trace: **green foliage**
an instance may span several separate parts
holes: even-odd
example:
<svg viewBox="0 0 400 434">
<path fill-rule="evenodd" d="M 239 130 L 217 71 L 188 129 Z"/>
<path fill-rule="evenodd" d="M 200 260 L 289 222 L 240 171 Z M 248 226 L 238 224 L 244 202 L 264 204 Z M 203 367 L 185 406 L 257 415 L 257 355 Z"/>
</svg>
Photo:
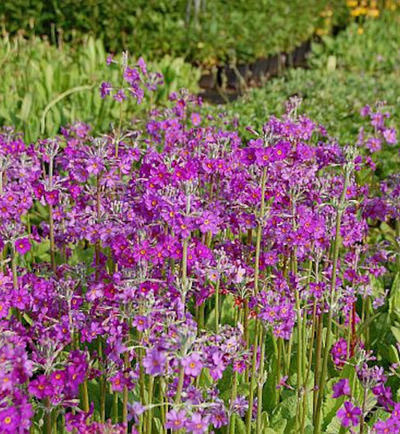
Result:
<svg viewBox="0 0 400 434">
<path fill-rule="evenodd" d="M 4 38 L 0 43 L 0 71 L 2 79 L 0 83 L 0 92 L 2 99 L 0 106 L 0 125 L 11 125 L 18 131 L 24 132 L 27 141 L 34 141 L 43 133 L 47 135 L 55 135 L 61 126 L 76 121 L 89 122 L 96 130 L 103 131 L 112 123 L 118 121 L 120 114 L 119 104 L 111 99 L 101 100 L 98 89 L 101 81 L 120 82 L 117 69 L 106 66 L 106 51 L 102 42 L 89 37 L 81 46 L 65 46 L 57 48 L 37 38 L 28 40 L 21 38 L 12 39 Z M 151 69 L 163 72 L 166 84 L 155 96 L 153 101 L 162 104 L 166 102 L 169 93 L 183 87 L 196 92 L 199 72 L 181 59 L 167 56 L 158 62 L 150 65 Z M 141 111 L 150 109 L 148 103 L 138 107 L 133 101 L 127 108 L 126 119 L 135 116 Z"/>
<path fill-rule="evenodd" d="M 0 13 L 5 31 L 14 34 L 22 29 L 27 34 L 47 35 L 52 42 L 63 40 L 69 41 L 90 34 L 104 41 L 108 49 L 118 52 L 125 48 L 134 53 L 145 54 L 153 59 L 167 54 L 210 65 L 223 61 L 247 60 L 289 50 L 312 35 L 321 22 L 321 13 L 328 4 L 342 17 L 344 1 L 336 0 L 291 0 L 287 1 L 269 0 L 204 0 L 198 1 L 188 0 L 88 0 L 84 2 L 77 0 L 36 1 L 32 0 L 6 0 L 0 3 Z"/>
<path fill-rule="evenodd" d="M 357 35 L 355 24 L 335 38 L 325 38 L 322 44 L 314 44 L 309 69 L 291 69 L 282 77 L 271 80 L 262 88 L 252 90 L 242 98 L 228 105 L 227 109 L 230 114 L 239 117 L 241 126 L 252 125 L 259 128 L 271 114 L 280 116 L 284 111 L 286 101 L 292 96 L 300 96 L 303 101 L 299 111 L 306 114 L 313 120 L 324 125 L 330 135 L 339 139 L 341 143 L 356 143 L 360 126 L 365 125 L 365 120 L 360 115 L 360 109 L 367 104 L 373 104 L 377 101 L 386 101 L 392 116 L 393 125 L 398 125 L 400 121 L 400 112 L 397 108 L 400 102 L 400 97 L 397 90 L 400 85 L 400 73 L 397 49 L 392 48 L 400 45 L 400 34 L 398 30 L 400 16 L 398 12 L 387 12 L 378 20 L 368 22 L 363 35 Z M 381 178 L 398 167 L 398 149 L 394 147 L 381 150 L 377 174 Z"/>
</svg>

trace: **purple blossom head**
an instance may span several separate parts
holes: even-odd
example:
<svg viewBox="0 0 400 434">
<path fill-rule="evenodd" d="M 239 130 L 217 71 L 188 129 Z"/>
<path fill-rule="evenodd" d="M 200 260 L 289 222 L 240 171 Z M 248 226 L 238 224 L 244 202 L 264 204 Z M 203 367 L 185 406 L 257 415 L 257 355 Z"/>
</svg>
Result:
<svg viewBox="0 0 400 434">
<path fill-rule="evenodd" d="M 209 416 L 203 416 L 199 413 L 193 413 L 191 419 L 186 422 L 186 428 L 190 433 L 197 434 L 202 434 L 207 432 L 208 428 L 209 420 Z"/>
<path fill-rule="evenodd" d="M 196 353 L 193 353 L 188 356 L 182 359 L 182 367 L 183 365 L 185 375 L 196 377 L 200 375 L 203 365 L 201 361 L 201 359 L 200 354 Z"/>
<path fill-rule="evenodd" d="M 147 374 L 155 376 L 162 375 L 164 371 L 166 363 L 166 359 L 165 354 L 161 351 L 159 351 L 155 348 L 154 348 L 147 351 L 146 355 L 143 360 L 143 365 Z"/>
<path fill-rule="evenodd" d="M 346 379 L 342 379 L 333 385 L 333 393 L 332 398 L 337 398 L 343 396 L 349 396 L 352 394 L 351 393 L 349 381 L 346 377 Z"/>
<path fill-rule="evenodd" d="M 22 255 L 24 255 L 30 251 L 31 247 L 31 246 L 30 242 L 28 238 L 19 238 L 15 243 L 15 248 L 18 253 Z"/>
<path fill-rule="evenodd" d="M 337 417 L 342 420 L 341 421 L 342 426 L 346 427 L 357 426 L 360 422 L 361 409 L 360 408 L 353 405 L 350 401 L 346 401 L 344 404 L 343 408 L 339 409 L 337 413 Z"/>
<path fill-rule="evenodd" d="M 110 95 L 110 94 L 113 89 L 111 83 L 107 82 L 102 82 L 100 88 L 100 94 L 101 98 L 105 98 L 106 96 Z"/>
<path fill-rule="evenodd" d="M 184 410 L 180 410 L 176 411 L 174 410 L 170 410 L 167 414 L 167 421 L 164 427 L 173 430 L 179 430 L 184 428 L 186 420 L 187 420 L 186 415 L 186 411 Z"/>
<path fill-rule="evenodd" d="M 126 99 L 126 95 L 123 89 L 119 89 L 114 95 L 113 97 L 116 101 L 120 102 L 120 103 Z"/>
<path fill-rule="evenodd" d="M 7 408 L 0 410 L 0 432 L 7 434 L 8 433 L 14 433 L 18 432 L 18 427 L 20 424 L 20 417 L 18 412 L 15 407 L 7 407 Z"/>
</svg>

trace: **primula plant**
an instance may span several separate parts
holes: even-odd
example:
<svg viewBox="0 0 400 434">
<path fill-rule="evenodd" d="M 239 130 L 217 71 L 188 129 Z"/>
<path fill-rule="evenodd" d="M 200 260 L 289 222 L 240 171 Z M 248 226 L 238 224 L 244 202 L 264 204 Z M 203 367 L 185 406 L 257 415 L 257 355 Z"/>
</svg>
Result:
<svg viewBox="0 0 400 434">
<path fill-rule="evenodd" d="M 400 431 L 399 374 L 400 361 L 395 338 L 400 336 L 399 230 L 400 188 L 398 173 L 378 186 L 374 176 L 380 148 L 396 145 L 396 132 L 382 106 L 364 108 L 366 124 L 357 144 L 342 146 L 309 118 L 297 115 L 298 101 L 291 101 L 283 118 L 269 117 L 259 132 L 249 126 L 250 141 L 241 141 L 236 124 L 203 113 L 200 99 L 183 92 L 170 95 L 170 108 L 151 110 L 146 121 L 125 126 L 124 103 L 130 97 L 139 103 L 161 84 L 161 76 L 149 73 L 143 60 L 131 67 L 125 55 L 121 65 L 109 57 L 110 67 L 121 68 L 121 82 L 100 85 L 101 97 L 116 99 L 121 105 L 120 122 L 105 135 L 93 137 L 89 125 L 78 123 L 63 128 L 59 136 L 29 144 L 9 127 L 0 134 L 0 331 L 0 432 L 5 433 L 249 433 L 379 433 Z"/>
</svg>

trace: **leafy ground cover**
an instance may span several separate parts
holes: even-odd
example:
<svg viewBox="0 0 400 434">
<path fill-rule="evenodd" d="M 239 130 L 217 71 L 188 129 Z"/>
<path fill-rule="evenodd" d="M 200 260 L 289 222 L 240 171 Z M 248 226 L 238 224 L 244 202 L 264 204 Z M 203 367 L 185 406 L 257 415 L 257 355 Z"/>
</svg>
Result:
<svg viewBox="0 0 400 434">
<path fill-rule="evenodd" d="M 90 125 L 80 122 L 63 127 L 59 135 L 29 145 L 9 127 L 0 134 L 0 229 L 2 256 L 0 279 L 0 428 L 1 432 L 158 433 L 176 432 L 287 433 L 399 432 L 400 271 L 399 248 L 400 187 L 398 170 L 379 183 L 374 172 L 380 157 L 378 148 L 398 151 L 397 132 L 384 104 L 362 107 L 363 134 L 358 134 L 358 145 L 343 146 L 326 134 L 326 129 L 299 113 L 298 101 L 291 99 L 282 117 L 268 116 L 259 128 L 248 127 L 249 139 L 241 140 L 236 123 L 203 111 L 199 99 L 185 92 L 170 94 L 170 107 L 154 109 L 133 126 L 123 120 L 130 99 L 140 106 L 160 87 L 160 75 L 150 72 L 141 57 L 136 63 L 126 57 L 107 60 L 116 77 L 100 86 L 101 99 L 120 103 L 120 120 L 105 134 L 93 134 Z M 362 156 L 364 148 L 372 154 Z"/>
<path fill-rule="evenodd" d="M 5 1 L 0 4 L 0 17 L 3 17 L 3 28 L 14 35 L 22 29 L 26 34 L 47 35 L 53 42 L 61 39 L 69 41 L 78 39 L 83 35 L 89 34 L 104 41 L 109 51 L 120 52 L 127 49 L 134 53 L 145 53 L 150 60 L 169 55 L 173 57 L 181 57 L 200 64 L 211 66 L 217 63 L 253 60 L 258 57 L 263 57 L 283 51 L 289 51 L 308 38 L 317 30 L 321 32 L 328 30 L 335 24 L 344 22 L 349 16 L 349 11 L 344 0 L 310 0 L 306 2 L 295 0 L 284 2 L 273 0 L 233 0 L 227 1 L 185 0 L 162 1 L 137 0 L 133 2 L 129 0 L 103 1 L 56 0 L 49 2 L 22 0 Z M 365 14 L 371 8 L 364 8 Z"/>
<path fill-rule="evenodd" d="M 56 47 L 37 38 L 28 39 L 6 37 L 0 41 L 0 68 L 2 79 L 0 83 L 1 102 L 0 109 L 0 125 L 11 125 L 19 131 L 24 132 L 27 141 L 33 141 L 46 135 L 53 135 L 59 132 L 60 126 L 76 121 L 90 122 L 97 131 L 105 131 L 111 123 L 118 123 L 120 116 L 120 109 L 117 101 L 105 101 L 101 99 L 98 90 L 101 80 L 114 80 L 117 73 L 106 66 L 107 53 L 102 42 L 89 37 L 82 45 L 66 45 Z M 167 56 L 148 66 L 162 73 L 165 85 L 142 106 L 132 103 L 125 108 L 130 114 L 130 119 L 149 109 L 150 103 L 165 104 L 169 93 L 185 87 L 195 93 L 200 73 L 182 59 Z"/>
<path fill-rule="evenodd" d="M 258 127 L 262 125 L 262 119 L 272 114 L 283 114 L 288 96 L 297 96 L 303 100 L 299 110 L 305 113 L 315 121 L 324 124 L 331 135 L 337 137 L 344 143 L 355 143 L 364 120 L 360 114 L 361 107 L 376 101 L 386 101 L 394 123 L 398 124 L 400 120 L 398 87 L 400 82 L 400 56 L 398 48 L 400 43 L 400 34 L 399 30 L 400 16 L 398 12 L 391 11 L 383 14 L 379 20 L 369 21 L 362 27 L 363 31 L 360 35 L 358 24 L 354 23 L 336 37 L 325 36 L 320 44 L 314 44 L 308 69 L 291 69 L 282 77 L 267 82 L 264 87 L 248 91 L 246 96 L 226 106 L 231 116 L 237 116 L 245 133 L 245 126 L 250 124 Z M 394 169 L 397 162 L 390 150 L 384 150 L 381 157 L 378 172 L 384 174 Z"/>
<path fill-rule="evenodd" d="M 336 38 L 324 37 L 323 44 L 314 46 L 309 69 L 292 70 L 223 110 L 204 106 L 199 98 L 177 88 L 195 86 L 196 71 L 181 59 L 151 63 L 126 56 L 107 56 L 102 43 L 91 38 L 81 47 L 70 45 L 58 49 L 38 39 L 3 40 L 1 123 L 7 123 L 0 135 L 0 432 L 9 433 L 219 433 L 400 433 L 400 186 L 398 132 L 398 13 L 392 11 L 375 20 L 359 20 Z"/>
</svg>

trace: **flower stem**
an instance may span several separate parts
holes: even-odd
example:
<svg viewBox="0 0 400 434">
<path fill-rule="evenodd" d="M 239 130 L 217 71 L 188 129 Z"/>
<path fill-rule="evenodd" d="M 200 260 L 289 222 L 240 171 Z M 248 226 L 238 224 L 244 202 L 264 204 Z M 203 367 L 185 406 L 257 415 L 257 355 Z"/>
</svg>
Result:
<svg viewBox="0 0 400 434">
<path fill-rule="evenodd" d="M 262 407 L 263 397 L 264 375 L 264 362 L 265 352 L 264 331 L 264 327 L 260 324 L 261 331 L 260 332 L 260 343 L 261 347 L 260 362 L 258 378 L 257 393 L 257 408 L 256 431 L 257 433 L 261 433 L 261 425 Z"/>
<path fill-rule="evenodd" d="M 329 310 L 328 314 L 326 336 L 323 361 L 319 384 L 319 391 L 318 395 L 314 425 L 314 433 L 319 434 L 321 431 L 320 423 L 321 419 L 321 413 L 323 396 L 323 392 L 325 387 L 328 362 L 331 343 L 333 314 L 333 307 L 335 296 L 338 263 L 340 243 L 340 233 L 341 219 L 343 211 L 346 191 L 349 179 L 349 172 L 346 172 L 345 177 L 342 194 L 337 209 L 335 233 L 335 236 L 333 248 L 332 269 Z"/>
<path fill-rule="evenodd" d="M 254 345 L 253 349 L 252 366 L 250 377 L 250 384 L 248 404 L 249 405 L 246 417 L 246 433 L 249 434 L 251 433 L 251 427 L 252 415 L 254 396 L 254 390 L 256 378 L 257 351 L 258 347 L 258 322 L 256 322 L 256 327 Z"/>
<path fill-rule="evenodd" d="M 220 279 L 218 279 L 216 283 L 215 292 L 215 332 L 218 333 L 219 325 L 219 295 Z"/>
<path fill-rule="evenodd" d="M 233 405 L 236 399 L 237 395 L 237 373 L 235 370 L 232 383 L 232 388 L 230 402 L 230 407 L 231 411 L 232 411 Z M 235 413 L 231 412 L 229 424 L 229 434 L 235 434 L 235 424 L 236 426 L 235 419 Z"/>
</svg>

